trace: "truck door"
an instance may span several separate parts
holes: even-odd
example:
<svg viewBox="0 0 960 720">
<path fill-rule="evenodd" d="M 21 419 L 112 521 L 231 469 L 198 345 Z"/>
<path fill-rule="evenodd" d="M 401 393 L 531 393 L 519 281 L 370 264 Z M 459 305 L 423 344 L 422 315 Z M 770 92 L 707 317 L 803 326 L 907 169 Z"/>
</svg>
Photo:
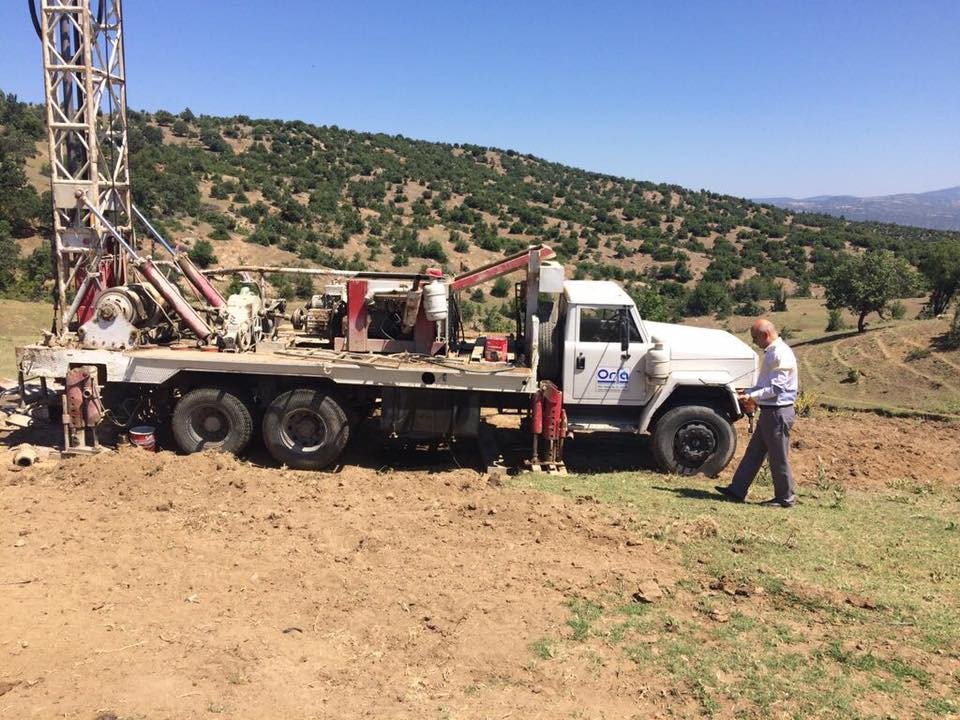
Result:
<svg viewBox="0 0 960 720">
<path fill-rule="evenodd" d="M 564 354 L 564 390 L 566 403 L 597 405 L 643 405 L 648 399 L 648 390 L 644 372 L 644 357 L 651 345 L 641 336 L 634 309 L 628 306 L 581 306 L 569 307 Z M 623 350 L 623 340 L 627 339 L 627 351 Z"/>
</svg>

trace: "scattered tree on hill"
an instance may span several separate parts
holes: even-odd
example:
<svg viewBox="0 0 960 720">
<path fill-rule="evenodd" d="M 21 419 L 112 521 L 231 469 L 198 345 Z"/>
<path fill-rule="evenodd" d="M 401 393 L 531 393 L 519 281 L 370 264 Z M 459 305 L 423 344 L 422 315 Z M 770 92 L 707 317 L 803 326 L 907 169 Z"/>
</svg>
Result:
<svg viewBox="0 0 960 720">
<path fill-rule="evenodd" d="M 945 312 L 960 288 L 960 239 L 940 241 L 932 246 L 920 263 L 919 268 L 930 286 L 931 291 L 926 310 L 931 315 L 939 315 Z"/>
<path fill-rule="evenodd" d="M 777 283 L 775 292 L 772 299 L 771 311 L 775 312 L 783 312 L 787 310 L 787 293 L 782 283 Z"/>
<path fill-rule="evenodd" d="M 890 250 L 877 250 L 858 255 L 845 255 L 825 282 L 827 307 L 831 309 L 847 308 L 858 316 L 857 326 L 858 332 L 864 332 L 866 325 L 866 317 L 875 311 L 882 319 L 889 303 L 894 298 L 907 297 L 915 293 L 919 285 L 918 275 L 913 266 L 903 258 L 895 256 Z"/>
<path fill-rule="evenodd" d="M 508 295 L 510 288 L 510 283 L 505 277 L 498 277 L 495 282 L 490 292 L 493 297 L 503 298 Z"/>
<path fill-rule="evenodd" d="M 198 239 L 188 253 L 190 259 L 199 267 L 205 269 L 219 261 L 210 242 L 204 239 Z"/>
<path fill-rule="evenodd" d="M 33 187 L 27 184 L 27 180 L 19 158 L 0 152 L 0 219 L 8 222 L 8 232 L 15 237 L 26 237 L 32 234 L 35 223 L 43 209 L 39 197 Z"/>
<path fill-rule="evenodd" d="M 218 153 L 228 154 L 233 151 L 230 146 L 215 127 L 205 127 L 200 132 L 200 140 L 207 149 L 213 152 Z"/>
<path fill-rule="evenodd" d="M 656 291 L 645 296 L 654 308 L 662 299 L 670 318 L 685 314 L 688 302 L 701 313 L 705 302 L 725 313 L 722 288 L 737 282 L 748 267 L 763 279 L 738 283 L 736 304 L 773 299 L 770 289 L 776 278 L 789 278 L 803 295 L 804 280 L 820 284 L 832 273 L 840 251 L 849 246 L 890 251 L 913 260 L 922 259 L 933 242 L 958 239 L 955 234 L 790 212 L 718 194 L 588 172 L 526 155 L 473 145 L 461 146 L 415 141 L 396 135 L 362 133 L 292 121 L 197 116 L 187 108 L 178 115 L 129 111 L 129 145 L 134 201 L 152 220 L 174 222 L 186 229 L 204 221 L 213 226 L 208 239 L 242 236 L 251 242 L 277 247 L 323 265 L 346 267 L 365 263 L 344 254 L 344 247 L 366 246 L 372 262 L 406 267 L 457 253 L 456 262 L 468 262 L 475 246 L 492 253 L 511 253 L 533 242 L 548 242 L 570 266 L 571 276 L 618 280 L 628 286 L 651 280 L 640 268 L 649 264 L 617 262 L 641 254 L 656 257 Z M 0 93 L 0 159 L 11 156 L 21 171 L 44 134 L 43 109 Z M 6 219 L 14 238 L 40 233 L 50 205 L 23 182 L 23 173 L 8 174 L 8 184 L 0 189 L 0 219 Z M 213 182 L 218 213 L 230 222 L 215 223 L 199 189 Z M 202 143 L 164 143 L 170 133 L 177 133 L 202 134 Z M 694 294 L 683 285 L 696 279 L 716 282 Z M 234 153 L 228 139 L 247 136 L 254 142 Z M 450 237 L 434 246 L 420 237 Z M 21 293 L 22 267 L 14 291 Z M 696 278 L 704 264 L 709 266 L 705 277 Z M 41 211 L 38 217 L 31 206 L 39 200 Z"/>
<path fill-rule="evenodd" d="M 0 293 L 8 294 L 16 282 L 16 273 L 19 262 L 19 245 L 11 238 L 9 225 L 0 218 Z"/>
<path fill-rule="evenodd" d="M 950 328 L 946 334 L 943 341 L 944 349 L 960 349 L 960 306 L 956 306 Z"/>
<path fill-rule="evenodd" d="M 694 289 L 687 300 L 686 310 L 689 315 L 698 316 L 715 314 L 721 316 L 729 314 L 732 308 L 732 298 L 730 288 L 724 283 L 708 280 L 701 280 Z"/>
<path fill-rule="evenodd" d="M 675 319 L 669 305 L 664 297 L 652 287 L 644 286 L 642 287 L 631 287 L 628 291 L 633 300 L 642 319 L 657 322 L 669 322 Z"/>
</svg>

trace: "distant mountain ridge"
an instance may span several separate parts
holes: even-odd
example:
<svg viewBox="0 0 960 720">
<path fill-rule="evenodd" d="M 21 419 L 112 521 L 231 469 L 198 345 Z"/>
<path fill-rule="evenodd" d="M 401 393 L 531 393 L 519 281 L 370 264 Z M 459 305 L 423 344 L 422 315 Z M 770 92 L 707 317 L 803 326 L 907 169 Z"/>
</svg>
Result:
<svg viewBox="0 0 960 720">
<path fill-rule="evenodd" d="M 885 222 L 941 230 L 960 230 L 960 185 L 949 188 L 921 193 L 906 193 L 882 196 L 860 197 L 843 195 L 833 196 L 826 195 L 798 199 L 785 197 L 755 198 L 756 202 L 764 203 L 790 210 L 822 213 L 834 216 L 842 216 L 848 220 Z"/>
</svg>

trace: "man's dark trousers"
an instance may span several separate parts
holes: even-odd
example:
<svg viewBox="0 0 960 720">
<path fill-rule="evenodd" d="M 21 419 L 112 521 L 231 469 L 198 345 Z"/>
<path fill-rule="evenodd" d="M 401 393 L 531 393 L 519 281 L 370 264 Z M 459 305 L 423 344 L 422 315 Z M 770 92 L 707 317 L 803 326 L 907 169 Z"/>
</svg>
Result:
<svg viewBox="0 0 960 720">
<path fill-rule="evenodd" d="M 776 500 L 788 503 L 795 502 L 795 484 L 793 475 L 788 462 L 789 442 L 789 435 L 795 419 L 795 410 L 793 405 L 782 407 L 762 406 L 756 430 L 751 437 L 744 455 L 734 475 L 730 488 L 738 497 L 745 498 L 749 488 L 765 459 L 769 459 Z"/>
</svg>

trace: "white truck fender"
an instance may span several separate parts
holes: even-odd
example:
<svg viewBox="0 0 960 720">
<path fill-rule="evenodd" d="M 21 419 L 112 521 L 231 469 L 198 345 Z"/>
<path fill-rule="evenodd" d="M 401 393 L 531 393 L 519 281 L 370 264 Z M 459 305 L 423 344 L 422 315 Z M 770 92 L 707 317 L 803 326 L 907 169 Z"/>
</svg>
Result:
<svg viewBox="0 0 960 720">
<path fill-rule="evenodd" d="M 691 373 L 677 372 L 671 374 L 667 380 L 654 394 L 649 403 L 645 405 L 641 414 L 637 430 L 638 434 L 648 434 L 650 424 L 655 413 L 669 398 L 678 387 L 719 388 L 724 390 L 729 399 L 733 416 L 738 418 L 742 415 L 735 391 L 731 384 L 731 379 L 726 372 L 705 372 Z"/>
</svg>

